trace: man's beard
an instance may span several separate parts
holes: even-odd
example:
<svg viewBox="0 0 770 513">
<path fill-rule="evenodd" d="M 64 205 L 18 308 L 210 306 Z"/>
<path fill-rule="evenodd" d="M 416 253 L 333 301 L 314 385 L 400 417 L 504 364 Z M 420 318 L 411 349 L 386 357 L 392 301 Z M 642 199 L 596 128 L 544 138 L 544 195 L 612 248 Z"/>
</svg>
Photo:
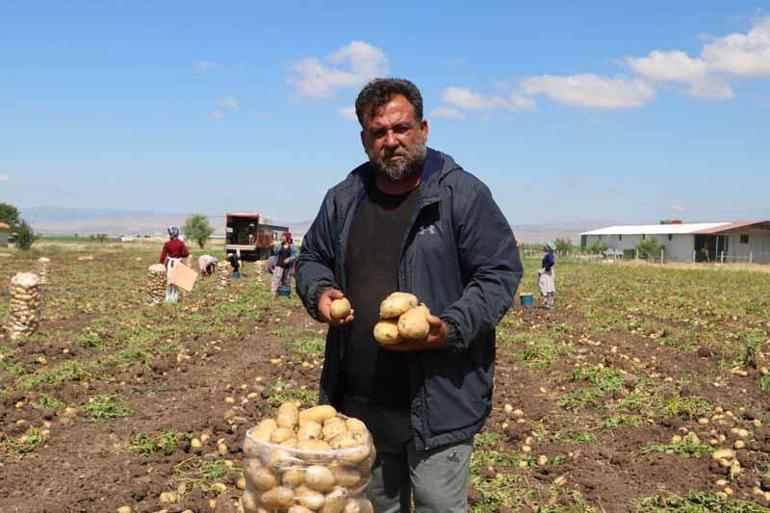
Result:
<svg viewBox="0 0 770 513">
<path fill-rule="evenodd" d="M 374 166 L 378 175 L 389 181 L 396 182 L 403 180 L 415 174 L 421 172 L 426 160 L 427 152 L 426 140 L 418 140 L 410 150 L 399 148 L 394 151 L 383 150 L 379 155 L 374 155 L 368 149 L 367 151 L 370 161 Z M 403 156 L 403 159 L 391 161 L 386 159 L 395 155 Z"/>
</svg>

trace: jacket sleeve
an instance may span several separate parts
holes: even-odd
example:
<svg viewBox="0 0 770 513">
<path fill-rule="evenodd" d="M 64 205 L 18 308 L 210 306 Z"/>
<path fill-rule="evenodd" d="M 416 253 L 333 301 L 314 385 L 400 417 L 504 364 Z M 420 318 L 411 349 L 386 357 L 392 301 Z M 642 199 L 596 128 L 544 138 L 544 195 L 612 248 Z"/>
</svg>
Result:
<svg viewBox="0 0 770 513">
<path fill-rule="evenodd" d="M 159 263 L 160 261 L 160 263 L 165 265 L 167 256 L 167 251 L 166 244 L 164 243 L 160 257 Z"/>
<path fill-rule="evenodd" d="M 463 278 L 466 283 L 462 296 L 447 308 L 441 317 L 448 325 L 450 334 L 448 345 L 449 350 L 464 351 L 476 340 L 495 329 L 501 318 L 511 306 L 522 276 L 523 270 L 514 235 L 507 221 L 485 185 L 477 181 L 476 187 L 464 190 L 456 199 L 453 211 L 458 250 Z"/>
<path fill-rule="evenodd" d="M 182 250 L 181 254 L 182 258 L 186 258 L 190 255 L 189 248 L 183 242 L 182 246 Z"/>
<path fill-rule="evenodd" d="M 318 214 L 304 238 L 297 260 L 297 270 L 295 275 L 297 292 L 308 312 L 314 319 L 318 320 L 318 298 L 321 292 L 329 288 L 340 288 L 335 279 L 334 273 L 335 255 L 335 240 L 333 222 L 333 200 L 330 192 L 328 192 L 323 202 Z"/>
</svg>

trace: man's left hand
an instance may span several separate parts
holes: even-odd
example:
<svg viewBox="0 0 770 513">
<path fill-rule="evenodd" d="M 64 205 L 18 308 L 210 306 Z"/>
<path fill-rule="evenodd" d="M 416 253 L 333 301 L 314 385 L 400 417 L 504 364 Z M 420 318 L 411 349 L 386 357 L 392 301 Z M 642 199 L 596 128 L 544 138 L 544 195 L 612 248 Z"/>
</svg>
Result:
<svg viewBox="0 0 770 513">
<path fill-rule="evenodd" d="M 383 346 L 385 349 L 402 352 L 430 350 L 441 349 L 445 347 L 448 337 L 448 326 L 438 317 L 429 314 L 428 321 L 430 327 L 430 331 L 426 338 L 421 340 L 410 340 L 396 344 Z"/>
</svg>

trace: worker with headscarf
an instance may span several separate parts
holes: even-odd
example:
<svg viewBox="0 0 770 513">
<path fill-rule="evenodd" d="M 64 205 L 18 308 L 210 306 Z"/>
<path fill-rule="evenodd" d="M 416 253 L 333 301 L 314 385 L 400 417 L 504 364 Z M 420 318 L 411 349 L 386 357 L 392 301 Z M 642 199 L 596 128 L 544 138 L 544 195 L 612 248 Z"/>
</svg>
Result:
<svg viewBox="0 0 770 513">
<path fill-rule="evenodd" d="M 200 274 L 204 277 L 210 276 L 214 271 L 218 262 L 217 257 L 206 254 L 199 256 L 198 265 Z"/>
<path fill-rule="evenodd" d="M 166 266 L 167 274 L 176 265 L 189 256 L 189 250 L 183 241 L 179 240 L 179 230 L 175 225 L 167 229 L 169 240 L 164 243 L 160 258 L 160 263 Z M 181 293 L 175 285 L 167 284 L 165 301 L 168 303 L 177 303 L 181 297 Z"/>
<path fill-rule="evenodd" d="M 275 246 L 273 249 L 274 266 L 272 270 L 271 294 L 276 297 L 279 286 L 290 284 L 294 265 L 298 255 L 298 251 L 293 242 L 291 233 L 287 231 L 283 235 L 283 241 Z"/>
<path fill-rule="evenodd" d="M 555 246 L 551 241 L 544 245 L 543 249 L 544 255 L 541 263 L 542 267 L 538 272 L 538 282 L 541 294 L 543 298 L 543 308 L 550 310 L 554 308 L 555 298 L 555 278 L 553 268 L 555 264 Z"/>
</svg>

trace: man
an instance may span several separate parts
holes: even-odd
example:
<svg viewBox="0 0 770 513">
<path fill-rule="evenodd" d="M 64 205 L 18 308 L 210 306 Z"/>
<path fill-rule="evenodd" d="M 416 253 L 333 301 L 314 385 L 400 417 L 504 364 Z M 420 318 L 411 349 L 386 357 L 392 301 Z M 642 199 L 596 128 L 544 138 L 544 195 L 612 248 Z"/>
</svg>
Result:
<svg viewBox="0 0 770 513">
<path fill-rule="evenodd" d="M 311 316 L 329 325 L 321 383 L 321 401 L 330 403 L 345 413 L 363 419 L 373 434 L 378 454 L 368 492 L 377 513 L 408 512 L 411 497 L 418 513 L 465 513 L 467 509 L 467 484 L 473 436 L 481 429 L 491 408 L 496 326 L 509 307 L 523 273 L 513 233 L 486 186 L 455 163 L 449 155 L 427 148 L 428 124 L 423 118 L 421 93 L 410 81 L 379 78 L 367 84 L 356 99 L 356 114 L 362 127 L 361 140 L 369 159 L 328 192 L 315 220 L 305 237 L 298 261 L 297 290 Z M 425 339 L 382 347 L 372 338 L 380 301 L 396 289 L 413 293 L 431 309 L 430 332 Z M 340 321 L 330 317 L 330 301 L 344 296 L 350 300 L 355 313 Z"/>
</svg>

